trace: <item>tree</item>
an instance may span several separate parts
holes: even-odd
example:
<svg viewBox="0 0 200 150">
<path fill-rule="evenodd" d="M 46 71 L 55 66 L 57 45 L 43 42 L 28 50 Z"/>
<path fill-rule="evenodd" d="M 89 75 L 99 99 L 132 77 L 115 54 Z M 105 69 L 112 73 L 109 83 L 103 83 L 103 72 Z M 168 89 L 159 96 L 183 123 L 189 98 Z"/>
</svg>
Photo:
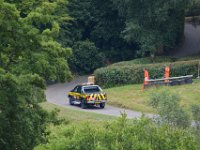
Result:
<svg viewBox="0 0 200 150">
<path fill-rule="evenodd" d="M 121 1 L 117 0 L 112 0 L 116 5 L 121 13 L 121 15 L 126 17 L 126 27 L 123 33 L 124 39 L 130 42 L 132 41 L 136 41 L 140 44 L 141 50 L 141 54 L 146 54 L 144 53 L 149 52 L 152 54 L 158 53 L 160 50 L 161 52 L 165 49 L 173 48 L 183 37 L 184 29 L 184 23 L 185 11 L 187 0 L 172 0 L 168 1 L 162 0 L 151 0 L 153 1 L 145 0 L 126 0 Z"/>
<path fill-rule="evenodd" d="M 85 73 L 91 73 L 96 69 L 99 67 L 103 66 L 104 64 L 105 57 L 104 57 L 103 53 L 99 53 L 97 47 L 96 49 L 95 44 L 89 41 L 79 41 L 81 42 L 77 42 L 73 47 L 72 46 L 74 54 L 73 55 L 69 60 L 70 66 L 74 72 Z"/>
<path fill-rule="evenodd" d="M 0 130 L 0 149 L 8 150 L 13 149 L 19 149 L 24 150 L 33 149 L 33 147 L 46 139 L 46 125 L 48 120 L 48 116 L 46 112 L 42 108 L 38 106 L 38 102 L 45 101 L 44 94 L 42 91 L 45 87 L 44 81 L 37 75 L 25 75 L 18 77 L 8 73 L 9 74 L 0 75 L 0 125 L 1 123 Z"/>
<path fill-rule="evenodd" d="M 90 0 L 71 0 L 66 10 L 70 13 L 69 14 L 73 19 L 62 27 L 62 33 L 59 38 L 59 42 L 60 40 L 63 45 L 68 45 L 72 46 L 76 44 L 77 41 L 83 41 L 88 40 L 94 43 L 97 48 L 98 48 L 100 53 L 104 53 L 107 59 L 107 63 L 119 61 L 124 60 L 129 60 L 134 58 L 137 49 L 137 45 L 134 41 L 129 43 L 124 40 L 121 34 L 125 26 L 125 18 L 119 15 L 118 9 L 114 6 L 112 0 L 94 0 L 96 1 Z"/>
<path fill-rule="evenodd" d="M 195 16 L 199 16 L 200 14 L 200 1 L 198 0 L 190 0 L 188 5 L 187 8 L 186 16 L 190 16 L 194 17 Z"/>
<path fill-rule="evenodd" d="M 8 150 L 13 149 L 29 150 L 34 148 L 34 146 L 43 142 L 46 140 L 46 127 L 50 120 L 50 115 L 37 104 L 40 102 L 45 101 L 44 91 L 45 87 L 45 80 L 63 81 L 71 79 L 71 74 L 67 62 L 68 59 L 71 54 L 71 49 L 63 47 L 56 41 L 59 31 L 59 23 L 64 20 L 68 19 L 65 14 L 63 17 L 60 13 L 59 9 L 65 1 L 59 0 L 52 1 L 46 0 L 42 1 L 32 0 L 15 1 L 11 0 L 0 0 L 0 78 L 0 149 Z"/>
<path fill-rule="evenodd" d="M 16 74 L 36 73 L 43 77 L 46 80 L 51 80 L 62 81 L 69 80 L 71 76 L 67 63 L 67 60 L 71 54 L 71 49 L 62 47 L 59 43 L 55 41 L 59 33 L 59 23 L 63 18 L 55 15 L 59 8 L 62 3 L 59 0 L 54 2 L 44 1 L 45 2 L 32 0 L 31 2 L 27 1 L 19 2 L 14 2 L 14 4 L 9 3 L 1 1 L 0 9 L 1 13 L 0 16 L 1 20 L 0 31 L 0 36 L 5 38 L 0 38 L 0 47 L 1 53 L 0 66 L 6 70 Z"/>
</svg>

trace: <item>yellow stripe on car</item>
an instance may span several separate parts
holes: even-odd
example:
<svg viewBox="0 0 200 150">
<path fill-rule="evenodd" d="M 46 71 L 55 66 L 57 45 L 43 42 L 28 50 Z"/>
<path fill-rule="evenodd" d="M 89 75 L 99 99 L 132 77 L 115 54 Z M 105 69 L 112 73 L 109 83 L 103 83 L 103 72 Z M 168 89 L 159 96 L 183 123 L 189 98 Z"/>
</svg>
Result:
<svg viewBox="0 0 200 150">
<path fill-rule="evenodd" d="M 94 94 L 93 100 L 94 99 L 96 99 L 97 98 L 97 94 Z"/>
<path fill-rule="evenodd" d="M 89 100 L 92 100 L 93 98 L 93 94 L 91 94 Z"/>
<path fill-rule="evenodd" d="M 101 98 L 100 94 L 98 94 L 98 98 L 100 99 L 97 100 L 102 100 L 102 96 Z"/>
<path fill-rule="evenodd" d="M 105 99 L 105 98 L 104 94 L 101 94 L 101 95 L 103 99 L 104 101 Z"/>
</svg>

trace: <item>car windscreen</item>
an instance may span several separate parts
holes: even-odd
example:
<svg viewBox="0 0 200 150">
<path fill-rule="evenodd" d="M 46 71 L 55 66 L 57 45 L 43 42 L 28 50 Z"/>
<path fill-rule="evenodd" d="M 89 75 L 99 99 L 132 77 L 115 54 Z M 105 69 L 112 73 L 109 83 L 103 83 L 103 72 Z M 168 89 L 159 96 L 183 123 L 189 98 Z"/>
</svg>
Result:
<svg viewBox="0 0 200 150">
<path fill-rule="evenodd" d="M 96 93 L 101 92 L 101 89 L 97 86 L 87 86 L 89 87 L 85 87 L 83 88 L 85 93 Z"/>
</svg>

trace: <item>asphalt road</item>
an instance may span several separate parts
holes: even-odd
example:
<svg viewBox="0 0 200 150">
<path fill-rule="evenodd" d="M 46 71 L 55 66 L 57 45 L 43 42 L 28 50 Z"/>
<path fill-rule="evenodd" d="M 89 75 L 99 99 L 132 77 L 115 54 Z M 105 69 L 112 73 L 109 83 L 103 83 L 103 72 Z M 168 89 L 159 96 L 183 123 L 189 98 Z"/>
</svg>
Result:
<svg viewBox="0 0 200 150">
<path fill-rule="evenodd" d="M 93 107 L 85 109 L 82 109 L 78 106 L 73 106 L 69 105 L 67 94 L 70 90 L 71 90 L 78 84 L 87 82 L 87 77 L 85 76 L 81 77 L 79 77 L 70 82 L 62 83 L 62 84 L 60 83 L 48 86 L 46 92 L 45 91 L 46 95 L 47 101 L 54 104 L 72 109 L 84 111 L 94 113 L 103 114 L 105 115 L 120 116 L 122 112 L 123 114 L 124 112 L 127 114 L 127 118 L 140 118 L 142 114 L 142 113 L 126 109 L 119 108 L 111 106 L 105 105 L 107 106 L 103 109 L 97 108 L 98 107 Z M 145 116 L 152 118 L 156 115 L 150 114 L 145 114 Z M 109 98 L 109 95 L 108 96 Z"/>
</svg>

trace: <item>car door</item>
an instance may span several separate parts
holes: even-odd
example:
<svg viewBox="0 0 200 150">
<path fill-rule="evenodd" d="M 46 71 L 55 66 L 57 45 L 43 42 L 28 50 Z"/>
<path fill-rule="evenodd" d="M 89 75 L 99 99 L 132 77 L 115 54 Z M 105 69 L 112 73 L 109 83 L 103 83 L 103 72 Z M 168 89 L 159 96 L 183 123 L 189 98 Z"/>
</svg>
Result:
<svg viewBox="0 0 200 150">
<path fill-rule="evenodd" d="M 77 90 L 76 99 L 78 101 L 82 100 L 81 99 L 82 90 L 82 86 L 78 86 Z"/>
<path fill-rule="evenodd" d="M 70 96 L 74 99 L 72 100 L 79 101 L 80 99 L 82 91 L 81 93 L 82 90 L 82 87 L 81 86 L 77 86 L 70 92 Z"/>
<path fill-rule="evenodd" d="M 73 98 L 73 100 L 76 100 L 76 98 L 78 86 L 77 86 L 72 90 L 70 91 L 69 96 Z"/>
</svg>

